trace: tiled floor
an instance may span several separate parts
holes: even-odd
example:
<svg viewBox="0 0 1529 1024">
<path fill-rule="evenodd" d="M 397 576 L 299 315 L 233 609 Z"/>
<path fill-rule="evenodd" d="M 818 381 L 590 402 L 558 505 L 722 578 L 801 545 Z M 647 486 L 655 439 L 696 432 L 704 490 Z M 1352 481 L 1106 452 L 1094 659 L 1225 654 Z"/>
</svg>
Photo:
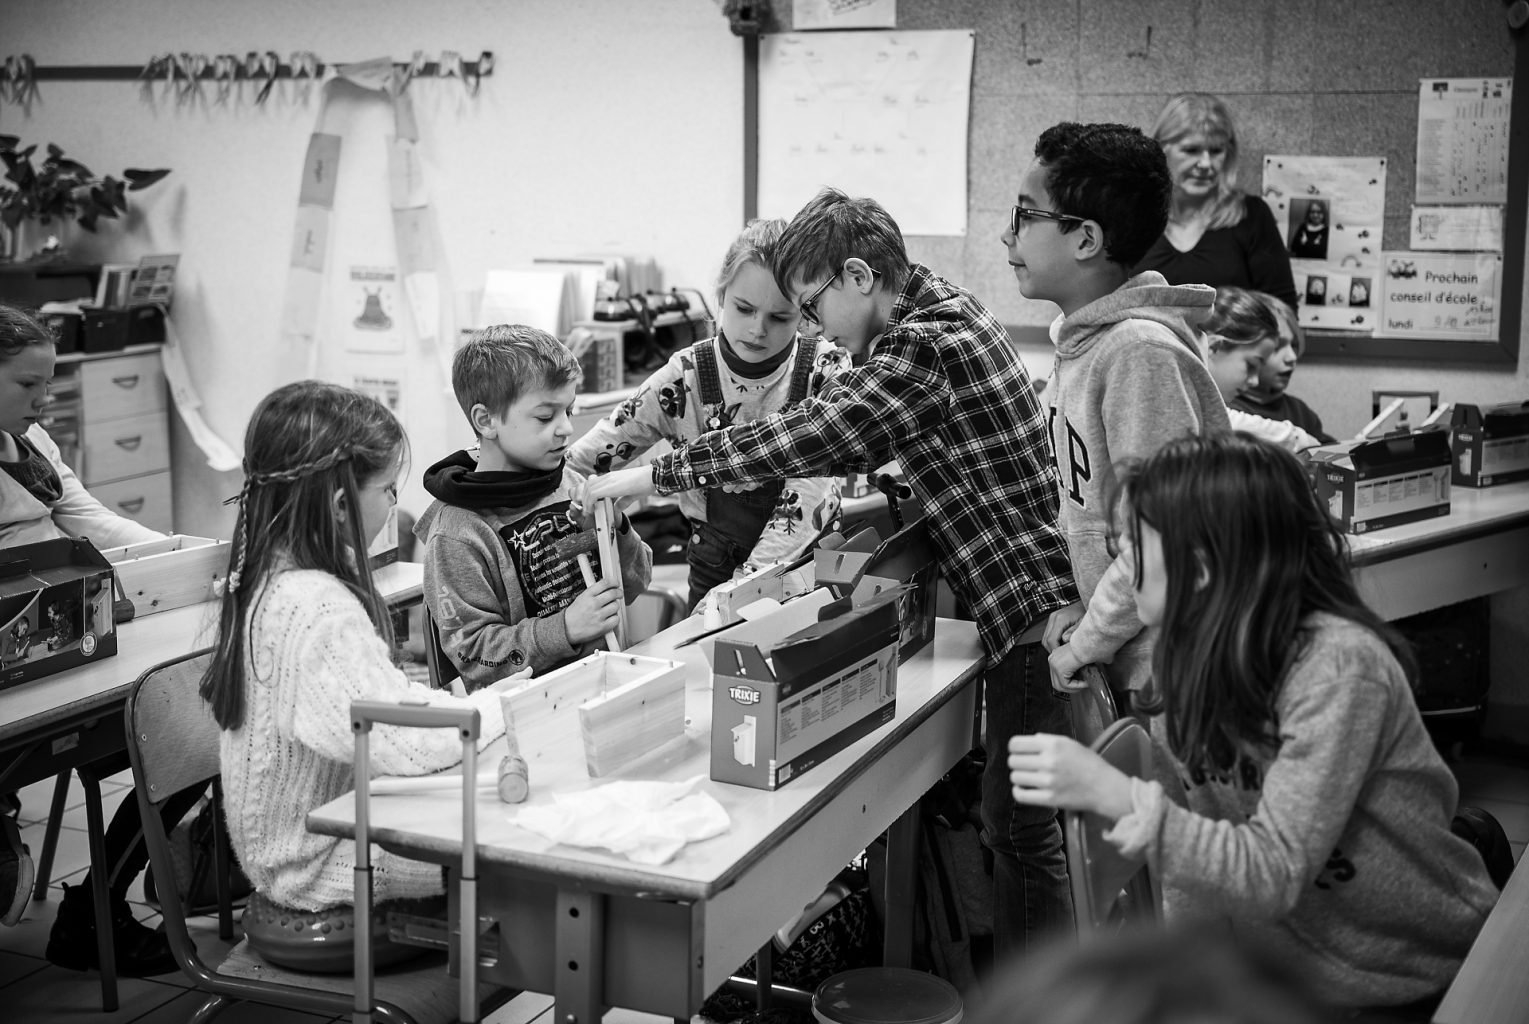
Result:
<svg viewBox="0 0 1529 1024">
<path fill-rule="evenodd" d="M 170 1024 L 187 1020 L 200 1004 L 201 995 L 187 990 L 189 984 L 180 974 L 148 979 L 119 979 L 119 1009 L 111 1015 L 101 1013 L 98 975 L 55 968 L 42 955 L 62 891 L 60 883 L 79 884 L 88 863 L 83 794 L 76 782 L 63 823 L 47 901 L 32 901 L 20 925 L 0 929 L 0 1018 L 11 1024 L 76 1020 L 84 1024 Z M 1510 755 L 1471 754 L 1454 766 L 1461 785 L 1462 802 L 1485 808 L 1499 819 L 1510 839 L 1516 859 L 1522 856 L 1529 839 L 1529 766 Z M 51 802 L 52 782 L 22 790 L 22 835 L 35 855 L 42 847 L 44 826 L 41 820 Z M 553 1024 L 549 997 L 524 993 L 488 1018 L 490 1024 Z M 233 1007 L 219 1017 L 220 1024 L 315 1024 L 328 1018 L 246 1005 Z M 102 785 L 108 821 L 118 802 L 130 794 L 126 773 Z M 667 1024 L 668 1018 L 614 1009 L 605 1018 L 606 1024 Z M 141 878 L 130 894 L 137 917 L 151 926 L 158 922 L 158 910 L 142 901 Z M 217 942 L 215 921 L 205 918 L 195 921 L 199 944 Z"/>
</svg>

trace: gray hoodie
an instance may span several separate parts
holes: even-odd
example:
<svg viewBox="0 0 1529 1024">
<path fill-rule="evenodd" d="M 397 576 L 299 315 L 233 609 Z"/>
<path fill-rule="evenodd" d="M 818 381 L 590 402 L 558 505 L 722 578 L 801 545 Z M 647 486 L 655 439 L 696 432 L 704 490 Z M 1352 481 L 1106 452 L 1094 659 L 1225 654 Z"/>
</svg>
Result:
<svg viewBox="0 0 1529 1024">
<path fill-rule="evenodd" d="M 1154 270 L 1133 276 L 1119 288 L 1066 317 L 1053 330 L 1057 356 L 1044 396 L 1062 492 L 1059 521 L 1066 538 L 1080 596 L 1088 611 L 1071 636 L 1072 648 L 1084 662 L 1104 664 L 1115 689 L 1139 689 L 1149 678 L 1151 647 L 1136 613 L 1131 565 L 1108 554 L 1109 503 L 1115 491 L 1116 467 L 1123 461 L 1145 459 L 1169 441 L 1191 434 L 1230 429 L 1224 402 L 1200 355 L 1196 327 L 1213 304 L 1215 289 L 1200 285 L 1171 286 Z"/>
</svg>

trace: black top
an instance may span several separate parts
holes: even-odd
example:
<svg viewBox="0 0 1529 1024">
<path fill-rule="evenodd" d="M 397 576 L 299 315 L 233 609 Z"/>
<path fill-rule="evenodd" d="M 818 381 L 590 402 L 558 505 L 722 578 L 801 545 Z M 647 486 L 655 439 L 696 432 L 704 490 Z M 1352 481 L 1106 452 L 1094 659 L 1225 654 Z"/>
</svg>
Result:
<svg viewBox="0 0 1529 1024">
<path fill-rule="evenodd" d="M 1289 422 L 1315 437 L 1324 444 L 1333 444 L 1336 438 L 1326 432 L 1317 413 L 1303 401 L 1285 392 L 1269 399 L 1246 392 L 1241 392 L 1227 405 L 1234 409 L 1269 419 Z"/>
<path fill-rule="evenodd" d="M 1162 235 L 1132 271 L 1156 270 L 1163 274 L 1170 284 L 1205 284 L 1213 287 L 1232 286 L 1262 291 L 1282 299 L 1294 310 L 1297 300 L 1290 263 L 1279 228 L 1269 207 L 1258 197 L 1246 196 L 1244 219 L 1232 227 L 1208 230 L 1191 250 L 1181 253 Z"/>
</svg>

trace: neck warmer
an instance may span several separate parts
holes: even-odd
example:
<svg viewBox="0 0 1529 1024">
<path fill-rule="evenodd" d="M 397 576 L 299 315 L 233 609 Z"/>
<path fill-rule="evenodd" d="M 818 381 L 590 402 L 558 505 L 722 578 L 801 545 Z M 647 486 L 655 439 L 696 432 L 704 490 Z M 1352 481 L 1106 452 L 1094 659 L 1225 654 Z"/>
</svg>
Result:
<svg viewBox="0 0 1529 1024">
<path fill-rule="evenodd" d="M 62 497 L 62 483 L 60 477 L 46 457 L 22 435 L 12 434 L 19 456 L 17 462 L 0 462 L 0 466 L 34 497 L 45 504 L 51 505 Z"/>
<path fill-rule="evenodd" d="M 429 494 L 453 506 L 474 510 L 502 508 L 519 508 L 533 504 L 554 491 L 562 482 L 565 462 L 560 461 L 557 467 L 548 471 L 478 471 L 476 462 L 467 451 L 457 451 L 428 468 L 424 477 L 424 487 Z"/>
<path fill-rule="evenodd" d="M 718 347 L 729 370 L 735 376 L 750 380 L 766 378 L 776 371 L 793 353 L 794 346 L 789 345 L 773 356 L 761 362 L 749 362 L 735 352 L 729 339 L 720 332 L 718 336 L 721 342 Z"/>
</svg>

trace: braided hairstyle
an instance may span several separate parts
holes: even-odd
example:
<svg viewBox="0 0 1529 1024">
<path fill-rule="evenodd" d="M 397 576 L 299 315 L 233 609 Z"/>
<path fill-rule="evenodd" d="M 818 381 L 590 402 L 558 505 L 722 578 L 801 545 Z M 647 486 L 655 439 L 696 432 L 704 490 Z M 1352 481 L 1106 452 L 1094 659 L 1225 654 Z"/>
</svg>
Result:
<svg viewBox="0 0 1529 1024">
<path fill-rule="evenodd" d="M 238 509 L 226 588 L 222 598 L 217 645 L 199 690 L 223 730 L 240 728 L 244 717 L 245 650 L 253 611 L 268 576 L 281 569 L 318 569 L 336 577 L 361 600 L 380 636 L 392 646 L 391 620 L 373 585 L 365 556 L 371 539 L 362 535 L 359 495 L 361 485 L 386 472 L 395 472 L 406 455 L 406 439 L 396 418 L 375 399 L 337 385 L 309 380 L 282 386 L 264 398 L 253 413 L 245 437 L 245 481 L 237 497 Z M 352 514 L 336 516 L 335 494 Z"/>
</svg>

